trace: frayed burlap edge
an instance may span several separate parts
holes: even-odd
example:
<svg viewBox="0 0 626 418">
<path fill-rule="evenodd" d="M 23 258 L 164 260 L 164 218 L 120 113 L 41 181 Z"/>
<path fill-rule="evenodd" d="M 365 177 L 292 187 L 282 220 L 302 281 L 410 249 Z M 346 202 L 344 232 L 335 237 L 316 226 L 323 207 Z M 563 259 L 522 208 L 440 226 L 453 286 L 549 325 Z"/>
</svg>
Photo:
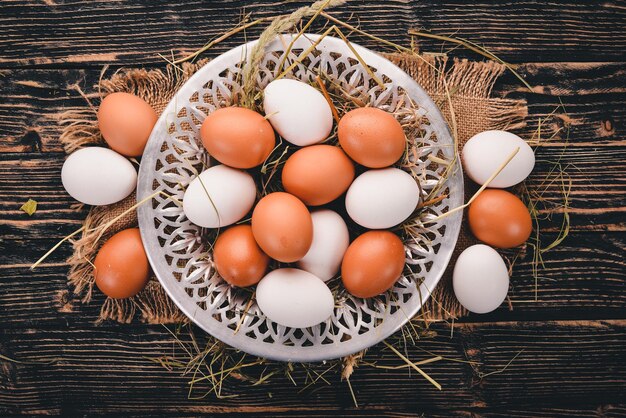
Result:
<svg viewBox="0 0 626 418">
<path fill-rule="evenodd" d="M 441 109 L 448 122 L 452 125 L 450 106 L 454 109 L 458 142 L 460 146 L 477 132 L 493 129 L 519 130 L 525 127 L 528 111 L 525 101 L 490 97 L 495 81 L 505 70 L 504 66 L 494 62 L 476 62 L 465 60 L 455 60 L 451 62 L 444 56 L 397 54 L 386 54 L 387 58 L 398 65 L 416 80 L 431 96 Z M 87 94 L 76 88 L 90 103 L 90 107 L 71 109 L 65 112 L 60 119 L 65 128 L 60 138 L 68 154 L 83 146 L 103 143 L 97 124 L 95 108 L 91 101 L 98 100 L 112 92 L 123 91 L 138 95 L 148 102 L 160 114 L 183 83 L 206 62 L 199 62 L 195 64 L 183 64 L 182 71 L 168 66 L 165 71 L 136 69 L 119 71 L 108 79 L 102 79 L 91 94 Z M 148 286 L 138 296 L 125 300 L 105 299 L 97 322 L 111 319 L 126 324 L 138 315 L 140 320 L 150 323 L 175 323 L 188 320 L 176 307 L 156 280 L 152 278 Z M 101 242 L 95 242 L 97 235 L 86 231 L 74 244 L 74 253 L 69 259 L 70 268 L 68 279 L 75 292 L 85 303 L 91 300 L 94 283 L 92 262 Z M 448 270 L 421 312 L 430 320 L 442 320 L 461 317 L 466 313 L 454 296 L 451 284 L 451 274 Z M 102 225 L 135 203 L 134 195 L 114 205 L 92 208 L 85 221 L 86 230 Z M 102 243 L 116 231 L 137 225 L 136 213 L 132 213 L 116 222 L 102 238 Z M 450 266 L 454 265 L 456 256 L 475 241 L 464 224 Z"/>
<path fill-rule="evenodd" d="M 87 145 L 104 144 L 98 126 L 94 101 L 100 102 L 103 97 L 112 92 L 126 92 L 134 94 L 144 99 L 160 114 L 174 95 L 186 80 L 205 64 L 206 60 L 191 64 L 185 64 L 177 68 L 168 66 L 165 71 L 139 69 L 119 70 L 107 79 L 101 79 L 90 94 L 84 93 L 79 86 L 70 86 L 78 91 L 89 103 L 89 107 L 68 109 L 60 116 L 60 122 L 64 127 L 60 139 L 67 154 Z M 74 252 L 67 261 L 70 266 L 68 281 L 74 292 L 84 304 L 91 300 L 94 286 L 93 261 L 101 244 L 113 234 L 123 229 L 137 226 L 136 212 L 131 211 L 116 222 L 106 231 L 98 242 L 99 232 L 93 230 L 109 222 L 116 216 L 125 212 L 136 203 L 135 195 L 133 194 L 122 201 L 112 205 L 91 208 L 84 222 L 85 231 L 73 244 Z M 103 303 L 97 322 L 109 319 L 128 324 L 138 313 L 141 320 L 148 323 L 177 323 L 187 320 L 153 276 L 145 289 L 134 297 L 124 300 L 107 298 Z"/>
</svg>

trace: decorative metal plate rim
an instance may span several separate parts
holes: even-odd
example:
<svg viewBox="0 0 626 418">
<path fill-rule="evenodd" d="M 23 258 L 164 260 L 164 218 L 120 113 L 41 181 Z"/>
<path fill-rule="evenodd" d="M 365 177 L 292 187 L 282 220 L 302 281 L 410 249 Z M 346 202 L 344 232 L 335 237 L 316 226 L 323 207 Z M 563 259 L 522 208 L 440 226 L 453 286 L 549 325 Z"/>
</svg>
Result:
<svg viewBox="0 0 626 418">
<path fill-rule="evenodd" d="M 349 341 L 331 345 L 298 347 L 288 346 L 256 340 L 256 344 L 250 344 L 250 338 L 235 333 L 225 325 L 213 327 L 199 319 L 196 315 L 198 309 L 183 303 L 188 296 L 183 287 L 167 276 L 169 268 L 159 250 L 154 224 L 154 211 L 150 203 L 138 206 L 138 220 L 142 238 L 149 261 L 157 278 L 169 296 L 186 316 L 208 333 L 233 347 L 254 355 L 280 361 L 295 361 L 308 362 L 323 361 L 341 357 L 360 351 L 378 343 L 397 331 L 409 321 L 423 306 L 441 279 L 449 263 L 460 232 L 462 213 L 450 215 L 446 224 L 447 248 L 445 253 L 437 254 L 440 267 L 437 272 L 430 271 L 419 286 L 420 302 L 410 312 L 396 313 L 390 319 L 393 323 L 379 326 L 374 338 L 361 338 L 359 334 Z M 234 48 L 212 60 L 194 74 L 179 90 L 161 115 L 150 137 L 142 158 L 138 179 L 137 200 L 141 201 L 153 193 L 151 173 L 161 146 L 170 134 L 159 126 L 166 126 L 168 117 L 175 114 L 179 103 L 177 97 L 189 94 L 196 85 L 205 83 L 212 72 L 235 60 L 247 56 L 257 41 L 252 41 Z M 447 124 L 435 103 L 415 80 L 390 61 L 363 47 L 352 43 L 353 47 L 364 61 L 371 65 L 394 74 L 393 82 L 401 86 L 412 100 L 433 112 L 428 114 L 429 123 L 437 130 L 438 139 L 450 144 L 454 143 Z M 463 178 L 460 164 L 456 164 L 456 169 L 447 182 L 452 191 L 447 199 L 449 207 L 460 206 L 463 201 Z M 343 40 L 327 36 L 319 44 L 316 49 L 329 51 L 338 50 L 343 52 L 347 49 Z M 301 42 L 317 41 L 321 35 L 307 34 L 297 41 Z M 277 38 L 266 50 L 280 50 L 283 43 Z M 282 35 L 283 41 L 289 42 L 293 35 Z M 458 152 L 454 150 L 455 157 L 458 162 Z"/>
</svg>

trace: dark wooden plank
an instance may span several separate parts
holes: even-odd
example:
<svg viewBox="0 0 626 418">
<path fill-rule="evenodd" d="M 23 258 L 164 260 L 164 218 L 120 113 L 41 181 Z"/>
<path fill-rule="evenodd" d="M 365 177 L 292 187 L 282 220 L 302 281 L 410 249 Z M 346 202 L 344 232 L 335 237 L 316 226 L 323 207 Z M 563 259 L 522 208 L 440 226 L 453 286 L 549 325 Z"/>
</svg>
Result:
<svg viewBox="0 0 626 418">
<path fill-rule="evenodd" d="M 570 139 L 573 145 L 613 146 L 624 145 L 626 121 L 626 92 L 623 81 L 626 74 L 626 63 L 527 63 L 518 68 L 535 87 L 536 94 L 527 94 L 521 90 L 519 80 L 507 73 L 495 87 L 494 96 L 523 97 L 529 101 L 529 121 L 534 127 L 538 119 L 543 119 L 563 104 L 572 124 Z M 92 91 L 92 86 L 97 83 L 100 72 L 96 70 L 0 70 L 0 117 L 4 121 L 0 126 L 0 137 L 4 138 L 0 146 L 0 152 L 62 152 L 62 146 L 58 140 L 61 130 L 58 121 L 60 114 L 69 107 L 88 106 L 73 86 L 78 85 L 86 91 Z M 563 145 L 561 141 L 554 141 L 553 147 Z M 551 119 L 548 128 L 556 121 Z M 107 74 L 111 74 L 115 69 L 111 69 Z"/>
<path fill-rule="evenodd" d="M 4 221 L 0 226 L 0 233 L 5 239 L 60 238 L 77 228 L 79 221 L 84 218 L 85 212 L 74 209 L 72 205 L 76 203 L 64 190 L 60 178 L 63 154 L 0 154 L 0 215 Z M 626 209 L 625 191 L 626 187 L 624 159 L 626 159 L 626 150 L 621 147 L 608 147 L 600 148 L 571 146 L 564 151 L 562 159 L 564 165 L 569 165 L 567 171 L 572 180 L 571 203 L 571 230 L 590 231 L 596 230 L 622 231 L 626 229 L 623 214 Z M 539 160 L 532 177 L 539 182 L 546 177 L 552 168 L 551 164 L 542 164 L 541 160 L 552 161 L 559 156 L 549 149 L 543 149 L 537 154 Z M 562 203 L 562 183 L 554 182 L 545 189 L 544 197 L 558 203 Z M 39 201 L 37 213 L 31 217 L 18 209 L 29 197 Z M 556 232 L 561 228 L 557 217 L 553 220 L 542 222 L 542 229 L 546 232 Z M 72 225 L 65 228 L 58 228 L 67 221 Z"/>
<path fill-rule="evenodd" d="M 526 418 L 531 417 L 535 418 L 550 417 L 568 417 L 572 418 L 579 417 L 623 417 L 626 413 L 626 407 L 622 405 L 606 404 L 601 404 L 587 408 L 575 408 L 575 406 L 568 404 L 560 407 L 542 408 L 535 408 L 531 407 L 527 408 L 511 407 L 499 409 L 475 410 L 470 409 L 451 411 L 440 411 L 434 412 L 428 411 L 427 417 L 435 417 L 439 416 L 444 417 L 454 416 L 471 417 L 479 416 L 486 417 Z"/>
<path fill-rule="evenodd" d="M 46 154 L 41 158 L 32 158 L 24 154 L 15 154 L 13 159 L 9 160 L 3 158 L 4 168 L 0 182 L 0 209 L 3 213 L 0 225 L 0 236 L 5 244 L 12 240 L 16 240 L 27 246 L 26 240 L 44 237 L 54 237 L 59 239 L 76 229 L 80 227 L 87 213 L 87 209 L 79 210 L 72 206 L 78 203 L 64 191 L 60 176 L 64 154 Z M 20 206 L 30 198 L 36 200 L 38 204 L 37 211 L 33 216 L 29 216 L 20 210 Z"/>
<path fill-rule="evenodd" d="M 273 16 L 293 10 L 310 2 L 283 2 L 223 1 L 214 2 L 192 1 L 179 4 L 163 1 L 140 4 L 128 1 L 116 2 L 100 1 L 83 3 L 78 8 L 74 2 L 38 1 L 3 1 L 0 16 L 0 63 L 3 67 L 56 65 L 69 66 L 120 63 L 125 65 L 152 64 L 160 62 L 159 53 L 168 55 L 170 50 L 189 52 L 198 48 L 235 25 L 244 11 L 255 18 Z M 353 23 L 359 23 L 364 30 L 408 46 L 407 30 L 411 28 L 424 29 L 438 34 L 464 37 L 484 46 L 506 59 L 519 62 L 523 55 L 541 61 L 623 61 L 626 36 L 623 30 L 626 14 L 622 1 L 604 3 L 565 1 L 538 4 L 531 0 L 513 2 L 477 1 L 470 5 L 460 1 L 409 2 L 398 0 L 383 2 L 370 0 L 351 3 L 335 10 L 337 16 L 347 20 L 354 13 Z M 423 40 L 422 48 L 436 51 L 450 49 L 453 45 Z M 219 53 L 241 41 L 242 36 L 222 43 L 214 52 Z M 261 27 L 248 29 L 249 39 L 259 34 Z"/>
<path fill-rule="evenodd" d="M 456 1 L 410 2 L 417 19 L 413 26 L 439 34 L 465 38 L 480 45 L 512 62 L 519 62 L 520 56 L 533 56 L 536 61 L 575 61 L 579 62 L 596 61 L 609 61 L 601 57 L 625 39 L 623 30 L 626 20 L 626 13 L 623 2 L 588 3 L 578 2 L 556 1 L 549 4 L 532 1 L 499 2 L 493 1 L 468 3 L 461 0 Z M 453 49 L 454 45 L 447 44 L 442 47 L 440 42 L 423 42 L 423 47 L 430 50 L 438 46 L 440 50 Z M 622 56 L 615 60 L 624 61 L 624 55 L 616 50 L 616 56 Z"/>
<path fill-rule="evenodd" d="M 626 248 L 626 241 L 623 236 L 616 234 L 603 234 L 573 233 L 561 246 L 544 255 L 545 267 L 540 270 L 537 283 L 533 277 L 532 254 L 528 253 L 518 259 L 511 282 L 510 293 L 512 311 L 505 303 L 494 313 L 486 315 L 470 315 L 467 321 L 501 321 L 505 320 L 530 321 L 561 319 L 621 318 L 626 307 L 626 267 L 623 255 Z M 20 241 L 7 240 L 0 244 L 0 276 L 4 278 L 0 283 L 0 306 L 5 306 L 2 327 L 16 329 L 27 327 L 52 328 L 69 326 L 83 329 L 91 326 L 96 319 L 104 297 L 96 290 L 93 301 L 87 305 L 83 305 L 69 294 L 66 278 L 67 268 L 63 261 L 71 254 L 71 245 L 64 245 L 40 267 L 34 271 L 29 270 L 30 265 L 42 254 L 54 244 L 54 240 Z"/>
<path fill-rule="evenodd" d="M 457 417 L 517 417 L 521 418 L 536 417 L 563 417 L 567 418 L 586 417 L 623 417 L 626 412 L 622 405 L 599 405 L 592 407 L 576 409 L 566 407 L 513 409 L 506 408 L 500 409 L 482 409 L 478 411 L 473 409 L 460 409 L 448 411 L 439 410 L 435 411 L 431 410 L 419 413 L 410 410 L 386 409 L 360 410 L 344 409 L 339 411 L 327 409 L 295 409 L 291 411 L 272 411 L 271 415 L 275 417 L 290 417 L 299 418 L 303 416 L 322 417 L 375 417 L 408 418 L 423 417 L 434 418 L 443 417 L 448 418 L 452 416 Z M 262 413 L 249 411 L 227 412 L 220 411 L 218 416 L 227 417 L 252 416 L 259 417 L 268 415 Z M 197 417 L 199 413 L 181 413 L 177 411 L 176 416 L 180 418 Z M 125 418 L 145 417 L 147 415 L 139 413 L 124 414 Z M 11 415 L 5 418 L 15 417 Z"/>
<path fill-rule="evenodd" d="M 59 117 L 68 107 L 87 106 L 86 102 L 72 86 L 78 83 L 83 87 L 97 83 L 98 75 L 93 72 L 87 72 L 83 70 L 53 70 L 43 71 L 21 70 L 0 70 L 0 116 L 2 120 L 0 127 L 0 136 L 2 140 L 0 147 L 3 151 L 22 152 L 62 152 L 63 148 L 58 140 L 61 130 L 59 123 Z"/>
<path fill-rule="evenodd" d="M 626 65 L 622 62 L 578 62 L 574 61 L 562 62 L 538 62 L 534 59 L 532 63 L 516 64 L 517 71 L 521 73 L 531 86 L 535 86 L 534 92 L 546 95 L 563 96 L 583 96 L 610 93 L 626 93 L 626 87 L 623 81 L 626 76 Z M 501 88 L 503 94 L 507 94 L 513 90 L 524 91 L 524 87 L 520 86 L 519 80 L 510 74 L 506 74 L 506 79 Z"/>
<path fill-rule="evenodd" d="M 0 333 L 0 354 L 29 360 L 61 356 L 63 360 L 53 365 L 19 365 L 0 361 L 0 415 L 23 414 L 123 415 L 168 414 L 191 416 L 202 414 L 300 416 L 304 415 L 427 416 L 624 416 L 626 389 L 623 359 L 626 330 L 624 319 L 624 213 L 626 205 L 624 165 L 626 91 L 624 87 L 626 32 L 626 4 L 622 1 L 584 3 L 561 0 L 547 4 L 529 0 L 512 2 L 478 1 L 470 5 L 460 1 L 355 1 L 337 12 L 342 19 L 355 12 L 365 30 L 406 45 L 408 28 L 427 29 L 437 34 L 462 36 L 485 46 L 511 62 L 526 63 L 518 69 L 536 89 L 528 96 L 510 74 L 505 76 L 493 92 L 502 97 L 527 97 L 533 117 L 548 115 L 562 100 L 573 123 L 564 162 L 571 164 L 573 232 L 561 247 L 546 256 L 546 268 L 538 284 L 538 302 L 533 302 L 535 288 L 528 256 L 521 260 L 512 283 L 513 312 L 503 308 L 488 316 L 470 316 L 455 326 L 452 339 L 448 325 L 437 325 L 438 338 L 421 341 L 418 346 L 447 356 L 481 361 L 480 373 L 499 371 L 522 349 L 520 356 L 505 370 L 481 380 L 466 363 L 444 362 L 423 367 L 446 388 L 440 393 L 419 377 L 401 372 L 359 368 L 351 380 L 362 409 L 354 410 L 347 385 L 334 376 L 333 387 L 323 386 L 297 395 L 286 378 L 279 376 L 268 384 L 253 388 L 244 382 L 229 381 L 224 393 L 241 395 L 233 400 L 186 400 L 186 380 L 164 370 L 145 359 L 171 349 L 172 339 L 158 326 L 106 324 L 93 328 L 99 303 L 83 306 L 67 301 L 61 309 L 55 300 L 66 289 L 64 260 L 72 249 L 64 245 L 39 271 L 29 272 L 28 265 L 62 236 L 75 229 L 86 212 L 71 210 L 72 200 L 63 192 L 58 176 L 62 159 L 56 117 L 66 108 L 83 102 L 68 86 L 79 81 L 83 87 L 93 85 L 103 64 L 162 66 L 158 53 L 169 53 L 169 49 L 191 51 L 235 24 L 243 8 L 259 18 L 294 9 L 306 2 L 185 2 L 75 2 L 62 0 L 38 2 L 30 1 L 5 1 L 0 4 L 0 128 L 0 242 L 0 310 L 4 315 Z M 31 219 L 17 209 L 30 194 L 40 201 L 40 211 Z M 560 137 L 537 153 L 541 159 L 553 158 L 565 141 Z M 452 46 L 422 39 L 418 45 L 424 50 L 446 50 Z M 206 56 L 213 56 L 243 41 L 241 35 L 218 46 Z M 381 364 L 396 365 L 402 362 L 391 353 L 383 353 Z M 411 359 L 424 359 L 425 354 L 414 347 L 408 352 Z M 453 55 L 477 57 L 460 48 Z M 246 31 L 249 39 L 261 31 L 257 28 Z M 548 197 L 556 197 L 557 188 L 548 190 Z M 547 166 L 539 164 L 537 175 L 545 172 Z M 303 380 L 303 371 L 295 372 L 296 379 Z"/>
<path fill-rule="evenodd" d="M 488 408 L 503 409 L 514 405 L 517 410 L 549 408 L 553 405 L 567 405 L 570 409 L 595 407 L 619 402 L 624 400 L 626 370 L 623 359 L 626 336 L 626 321 L 606 321 L 456 324 L 452 339 L 445 325 L 432 328 L 440 333 L 436 338 L 420 340 L 418 347 L 455 360 L 470 360 L 481 363 L 473 367 L 466 363 L 446 361 L 423 366 L 424 370 L 443 385 L 441 393 L 419 376 L 406 370 L 382 370 L 365 367 L 358 368 L 350 380 L 363 411 L 442 411 L 470 409 L 477 413 Z M 0 411 L 7 413 L 40 413 L 91 414 L 104 412 L 121 414 L 151 411 L 162 413 L 196 413 L 245 412 L 268 413 L 307 410 L 314 404 L 316 409 L 331 411 L 352 409 L 347 385 L 331 372 L 328 377 L 333 386 L 320 385 L 301 394 L 286 377 L 279 375 L 265 384 L 252 388 L 249 383 L 234 380 L 224 387 L 224 395 L 238 393 L 238 397 L 227 400 L 209 398 L 202 402 L 188 400 L 186 379 L 173 372 L 168 372 L 147 359 L 171 352 L 172 338 L 159 326 L 110 326 L 86 331 L 73 329 L 57 330 L 24 329 L 15 331 L 3 329 L 1 350 L 4 355 L 31 361 L 60 358 L 54 365 L 34 365 L 4 364 L 3 384 L 0 388 Z M 372 349 L 380 365 L 402 365 L 401 360 L 388 350 Z M 412 346 L 407 353 L 414 361 L 431 356 Z M 302 385 L 306 374 L 297 366 L 293 378 Z M 261 369 L 251 369 L 251 373 L 259 373 Z"/>
<path fill-rule="evenodd" d="M 295 409 L 291 411 L 272 411 L 272 416 L 279 417 L 291 417 L 298 418 L 303 416 L 324 417 L 362 417 L 378 417 L 405 418 L 426 417 L 431 418 L 444 417 L 448 418 L 452 416 L 459 417 L 518 417 L 522 418 L 535 417 L 565 417 L 569 418 L 580 417 L 624 417 L 624 408 L 618 405 L 599 405 L 595 407 L 591 407 L 583 409 L 562 408 L 524 409 L 516 409 L 509 414 L 509 409 L 489 409 L 477 411 L 470 409 L 462 409 L 451 411 L 434 411 L 430 410 L 418 414 L 414 411 L 390 410 L 352 410 L 346 409 L 341 411 L 324 409 Z M 224 412 L 220 411 L 219 416 L 231 417 L 248 416 L 266 416 L 266 414 L 255 412 Z M 145 417 L 145 414 L 137 413 L 130 414 L 124 413 L 125 418 Z M 177 417 L 197 417 L 199 413 L 177 414 Z"/>
</svg>

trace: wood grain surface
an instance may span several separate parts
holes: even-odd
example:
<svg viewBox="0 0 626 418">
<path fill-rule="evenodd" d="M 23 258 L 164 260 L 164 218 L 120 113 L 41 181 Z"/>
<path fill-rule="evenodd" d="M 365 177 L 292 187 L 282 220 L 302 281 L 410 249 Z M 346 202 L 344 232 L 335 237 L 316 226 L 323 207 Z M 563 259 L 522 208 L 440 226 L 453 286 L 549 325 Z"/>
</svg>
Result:
<svg viewBox="0 0 626 418">
<path fill-rule="evenodd" d="M 624 257 L 626 241 L 626 1 L 445 1 L 354 1 L 331 12 L 375 35 L 409 46 L 409 28 L 464 38 L 484 46 L 515 66 L 534 88 L 526 92 L 510 73 L 499 79 L 494 96 L 527 99 L 532 121 L 544 118 L 560 106 L 565 108 L 571 128 L 568 135 L 560 134 L 538 150 L 535 176 L 545 176 L 555 155 L 561 154 L 572 180 L 570 234 L 561 246 L 545 255 L 545 265 L 536 284 L 532 276 L 532 257 L 529 250 L 517 262 L 510 292 L 511 304 L 486 315 L 472 315 L 453 324 L 434 324 L 435 335 L 407 348 L 406 354 L 414 361 L 430 357 L 423 349 L 447 358 L 422 367 L 443 386 L 442 392 L 408 369 L 385 370 L 362 366 L 350 378 L 360 408 L 355 408 L 347 383 L 329 372 L 329 386 L 322 382 L 303 391 L 282 374 L 257 387 L 233 378 L 224 385 L 224 394 L 238 396 L 227 399 L 188 399 L 188 379 L 149 360 L 173 352 L 174 340 L 161 325 L 94 323 L 103 296 L 96 294 L 94 302 L 83 306 L 68 293 L 66 260 L 72 249 L 64 245 L 33 273 L 28 266 L 61 238 L 79 227 L 86 212 L 72 207 L 75 202 L 64 192 L 59 176 L 64 155 L 59 141 L 58 117 L 66 108 L 85 104 L 74 86 L 88 89 L 96 83 L 105 64 L 109 74 L 121 67 L 163 67 L 162 55 L 189 53 L 233 26 L 248 12 L 254 19 L 286 13 L 307 3 L 274 1 L 127 1 L 5 0 L 0 3 L 0 316 L 0 355 L 23 362 L 0 361 L 0 415 L 105 415 L 128 416 L 162 415 L 379 416 L 480 416 L 547 417 L 626 416 L 626 274 Z M 480 59 L 477 55 L 450 44 L 414 38 L 421 51 L 448 52 L 453 56 Z M 374 347 L 369 356 L 383 366 L 401 366 L 403 361 L 384 347 Z M 235 36 L 205 54 L 210 58 L 244 41 L 244 36 Z M 547 241 L 558 234 L 558 216 L 541 224 Z M 38 201 L 38 210 L 31 218 L 18 209 L 29 197 Z M 296 367 L 293 378 L 302 388 L 307 372 Z M 560 192 L 557 184 L 546 189 L 545 197 L 556 200 Z M 356 35 L 355 41 L 380 50 L 380 46 Z M 259 35 L 261 26 L 246 30 L 247 40 Z M 263 366 L 249 371 L 259 376 Z"/>
</svg>

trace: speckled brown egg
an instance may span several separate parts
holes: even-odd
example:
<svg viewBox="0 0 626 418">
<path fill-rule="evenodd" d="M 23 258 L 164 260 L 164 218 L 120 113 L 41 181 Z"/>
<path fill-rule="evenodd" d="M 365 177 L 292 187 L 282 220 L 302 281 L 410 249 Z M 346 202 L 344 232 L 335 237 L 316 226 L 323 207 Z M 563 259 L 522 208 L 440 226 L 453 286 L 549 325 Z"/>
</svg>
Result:
<svg viewBox="0 0 626 418">
<path fill-rule="evenodd" d="M 227 107 L 216 110 L 207 117 L 202 125 L 200 133 L 202 141 L 208 153 L 222 163 L 235 168 L 246 169 L 258 166 L 269 156 L 275 145 L 275 133 L 270 123 L 260 114 L 250 109 L 239 107 Z"/>
<path fill-rule="evenodd" d="M 388 231 L 368 231 L 356 238 L 350 245 L 344 255 L 341 268 L 342 280 L 345 287 L 352 295 L 363 298 L 369 298 L 380 294 L 390 289 L 401 275 L 405 264 L 405 255 L 403 243 L 398 236 Z"/>
<path fill-rule="evenodd" d="M 392 114 L 377 108 L 368 107 L 351 110 L 342 117 L 338 125 L 338 137 L 341 147 L 353 160 L 362 165 L 371 168 L 382 168 L 392 165 L 402 157 L 406 144 L 405 135 L 402 127 Z"/>
<path fill-rule="evenodd" d="M 146 286 L 149 278 L 149 265 L 138 228 L 131 228 L 118 232 L 106 241 L 99 251 L 94 262 L 95 268 L 95 282 L 98 288 L 106 295 L 112 298 L 119 299 L 128 298 L 137 294 Z"/>
<path fill-rule="evenodd" d="M 158 119 L 156 112 L 148 103 L 139 97 L 125 92 L 116 92 L 106 96 L 101 103 L 97 115 L 99 128 L 103 137 L 111 149 L 127 157 L 136 157 L 141 156 L 151 133 Z"/>
<path fill-rule="evenodd" d="M 252 214 L 252 231 L 256 241 L 263 251 L 271 257 L 282 262 L 295 262 L 305 256 L 311 246 L 313 235 L 313 225 L 310 213 L 302 201 L 290 194 L 282 192 L 275 192 L 267 195 L 258 202 Z"/>
<path fill-rule="evenodd" d="M 285 190 L 299 198 L 306 204 L 310 206 L 322 205 L 333 201 L 346 191 L 354 179 L 355 171 L 353 163 L 339 147 L 328 145 L 313 145 L 299 150 L 287 159 L 282 172 L 282 182 Z"/>
<path fill-rule="evenodd" d="M 241 287 L 245 287 L 253 285 L 259 282 L 266 272 L 269 262 L 269 258 L 261 249 L 255 241 L 250 225 L 238 225 L 227 229 L 218 236 L 213 249 L 213 259 L 218 272 L 225 281 L 235 286 Z"/>
<path fill-rule="evenodd" d="M 480 241 L 497 248 L 512 248 L 520 245 L 527 241 L 532 231 L 532 221 L 528 209 L 518 197 L 504 190 L 498 189 L 486 189 L 473 201 L 468 210 L 468 220 L 471 231 Z"/>
</svg>

